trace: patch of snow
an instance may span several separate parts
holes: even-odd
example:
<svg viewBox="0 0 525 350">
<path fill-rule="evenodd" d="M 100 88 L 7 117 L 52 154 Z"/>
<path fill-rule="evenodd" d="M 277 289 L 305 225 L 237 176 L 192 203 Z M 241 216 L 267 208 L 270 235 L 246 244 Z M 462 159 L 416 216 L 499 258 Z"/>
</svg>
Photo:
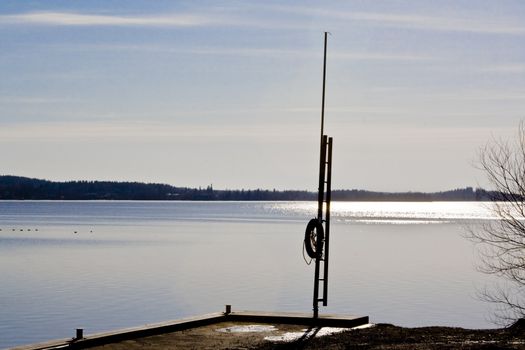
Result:
<svg viewBox="0 0 525 350">
<path fill-rule="evenodd" d="M 219 329 L 215 330 L 218 332 L 229 333 L 238 333 L 259 332 L 270 332 L 278 330 L 275 326 L 271 325 L 246 325 L 244 326 L 233 326 Z"/>
<path fill-rule="evenodd" d="M 268 336 L 263 339 L 265 340 L 275 342 L 291 342 L 299 339 L 305 335 L 305 333 L 303 332 L 288 332 L 278 336 Z"/>
<path fill-rule="evenodd" d="M 352 328 L 345 328 L 327 327 L 308 329 L 304 329 L 300 332 L 288 332 L 278 336 L 268 336 L 263 339 L 274 342 L 290 342 L 295 341 L 299 339 L 308 339 L 312 337 L 320 337 L 324 336 L 338 333 L 349 330 L 369 328 L 375 326 L 372 324 L 367 324 Z"/>
<path fill-rule="evenodd" d="M 372 323 L 367 323 L 369 324 L 366 324 L 359 326 L 351 328 L 351 330 L 359 329 L 363 329 L 370 328 L 376 326 Z"/>
</svg>

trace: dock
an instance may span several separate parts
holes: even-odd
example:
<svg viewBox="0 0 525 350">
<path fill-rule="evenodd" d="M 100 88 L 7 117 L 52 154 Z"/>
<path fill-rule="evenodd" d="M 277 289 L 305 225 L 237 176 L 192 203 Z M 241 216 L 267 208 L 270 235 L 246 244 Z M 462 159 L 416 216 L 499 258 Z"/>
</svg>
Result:
<svg viewBox="0 0 525 350">
<path fill-rule="evenodd" d="M 67 339 L 62 339 L 12 348 L 11 350 L 30 350 L 73 349 L 85 349 L 130 340 L 165 334 L 174 333 L 222 323 L 235 324 L 245 324 L 250 323 L 280 325 L 290 325 L 310 327 L 325 327 L 352 328 L 369 324 L 368 316 L 358 316 L 321 314 L 317 318 L 313 318 L 311 313 L 270 312 L 250 311 L 231 311 L 231 306 L 227 305 L 225 312 L 219 312 L 175 320 L 106 332 L 87 335 L 83 334 L 84 329 L 77 329 L 75 337 Z"/>
</svg>

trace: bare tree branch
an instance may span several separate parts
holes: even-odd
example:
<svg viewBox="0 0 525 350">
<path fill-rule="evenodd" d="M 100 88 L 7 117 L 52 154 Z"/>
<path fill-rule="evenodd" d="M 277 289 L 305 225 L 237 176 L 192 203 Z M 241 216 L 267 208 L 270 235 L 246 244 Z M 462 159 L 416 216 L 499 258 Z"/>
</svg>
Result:
<svg viewBox="0 0 525 350">
<path fill-rule="evenodd" d="M 519 127 L 517 140 L 512 144 L 502 140 L 494 140 L 481 149 L 479 160 L 479 166 L 485 173 L 495 195 L 492 199 L 491 208 L 498 220 L 494 222 L 485 223 L 469 230 L 469 238 L 478 244 L 481 264 L 478 269 L 483 272 L 501 277 L 505 282 L 504 286 L 498 286 L 492 290 L 484 290 L 481 294 L 483 299 L 498 305 L 495 317 L 501 322 L 508 324 L 520 318 L 525 317 L 525 123 L 521 122 Z"/>
</svg>

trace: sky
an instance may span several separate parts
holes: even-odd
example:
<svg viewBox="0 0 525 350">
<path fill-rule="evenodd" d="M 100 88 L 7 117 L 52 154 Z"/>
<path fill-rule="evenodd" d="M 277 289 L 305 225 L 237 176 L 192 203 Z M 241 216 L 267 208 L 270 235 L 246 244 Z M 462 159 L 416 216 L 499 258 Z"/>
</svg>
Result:
<svg viewBox="0 0 525 350">
<path fill-rule="evenodd" d="M 213 185 L 215 189 L 317 189 L 324 33 L 328 32 L 325 133 L 334 138 L 332 187 L 339 189 L 363 189 L 379 191 L 438 191 L 469 186 L 487 186 L 484 174 L 476 166 L 480 148 L 492 139 L 511 139 L 525 113 L 525 1 L 438 1 L 119 1 L 115 0 L 55 1 L 0 1 L 0 173 L 54 180 L 103 180 L 151 182 L 193 187 Z"/>
</svg>

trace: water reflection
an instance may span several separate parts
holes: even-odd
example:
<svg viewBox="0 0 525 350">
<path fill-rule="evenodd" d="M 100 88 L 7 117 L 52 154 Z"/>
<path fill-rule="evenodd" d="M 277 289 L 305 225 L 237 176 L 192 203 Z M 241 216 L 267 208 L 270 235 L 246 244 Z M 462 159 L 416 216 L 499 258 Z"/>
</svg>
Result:
<svg viewBox="0 0 525 350">
<path fill-rule="evenodd" d="M 490 207 L 492 203 L 486 202 L 332 202 L 331 209 L 331 216 L 335 221 L 351 223 L 356 222 L 360 223 L 401 224 L 431 224 L 451 222 L 486 220 L 495 219 Z M 317 208 L 317 202 L 285 202 L 268 204 L 264 209 L 274 214 L 305 218 L 315 216 Z"/>
<path fill-rule="evenodd" d="M 224 304 L 232 304 L 235 309 L 310 311 L 313 285 L 313 270 L 301 260 L 302 239 L 306 220 L 316 215 L 316 203 L 310 202 L 58 202 L 0 202 L 0 273 L 2 280 L 0 291 L 0 348 L 54 338 L 71 337 L 74 327 L 84 327 L 88 333 L 161 321 L 222 310 Z M 480 203 L 349 203 L 335 202 L 333 206 L 334 223 L 332 227 L 329 303 L 321 312 L 370 315 L 373 322 L 387 322 L 403 325 L 447 325 L 480 328 L 493 326 L 486 320 L 488 306 L 475 298 L 476 288 L 486 283 L 486 277 L 474 271 L 475 253 L 471 244 L 461 236 L 462 225 L 468 220 L 489 218 L 487 210 Z"/>
</svg>

